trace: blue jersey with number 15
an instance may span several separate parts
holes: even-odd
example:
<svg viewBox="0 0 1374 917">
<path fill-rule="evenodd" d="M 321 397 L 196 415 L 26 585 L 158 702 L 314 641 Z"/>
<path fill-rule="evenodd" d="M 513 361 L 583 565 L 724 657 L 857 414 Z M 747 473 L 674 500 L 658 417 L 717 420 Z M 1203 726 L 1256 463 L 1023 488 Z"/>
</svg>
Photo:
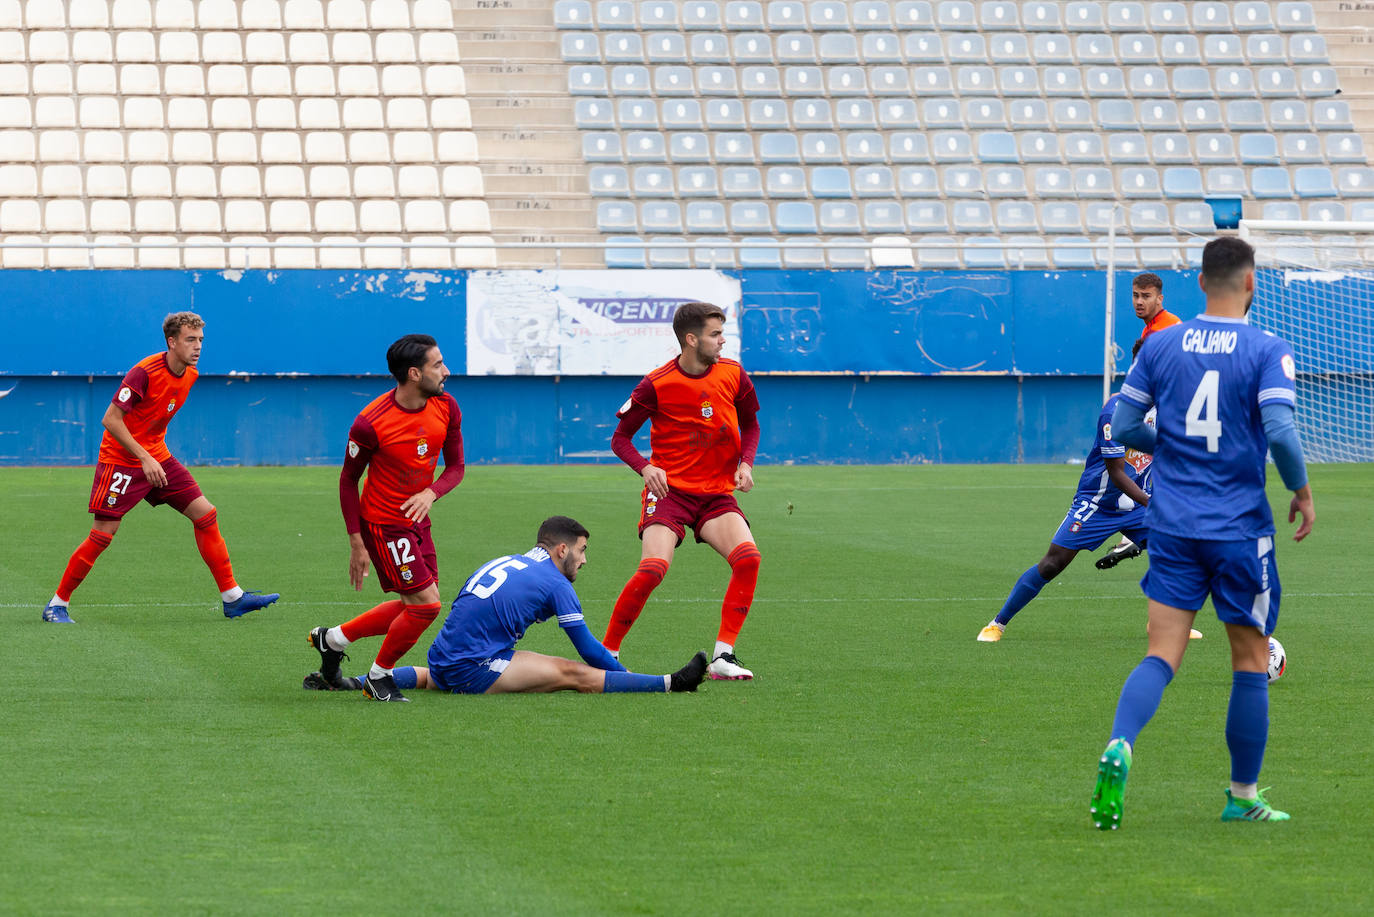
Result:
<svg viewBox="0 0 1374 917">
<path fill-rule="evenodd" d="M 1154 488 L 1146 519 L 1150 530 L 1182 537 L 1209 540 L 1242 540 L 1275 533 L 1273 519 L 1265 491 L 1267 442 L 1259 406 L 1272 402 L 1295 404 L 1295 367 L 1290 347 L 1280 338 L 1250 326 L 1243 320 L 1203 315 L 1148 337 L 1120 392 L 1123 399 L 1145 410 L 1155 405 L 1157 438 L 1153 466 Z"/>
</svg>

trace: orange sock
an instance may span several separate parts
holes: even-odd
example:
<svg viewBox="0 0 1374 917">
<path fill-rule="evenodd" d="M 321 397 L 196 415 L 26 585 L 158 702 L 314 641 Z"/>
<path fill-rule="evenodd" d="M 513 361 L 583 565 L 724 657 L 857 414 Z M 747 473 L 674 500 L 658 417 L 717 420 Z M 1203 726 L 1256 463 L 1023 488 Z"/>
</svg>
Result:
<svg viewBox="0 0 1374 917">
<path fill-rule="evenodd" d="M 364 637 L 385 634 L 393 621 L 404 611 L 405 605 L 400 599 L 386 601 L 340 625 L 344 637 L 351 642 Z"/>
<path fill-rule="evenodd" d="M 736 547 L 727 558 L 732 570 L 722 606 L 721 623 L 717 638 L 719 642 L 733 645 L 749 612 L 754 595 L 761 558 L 761 554 L 754 542 L 743 542 Z"/>
<path fill-rule="evenodd" d="M 72 594 L 84 579 L 99 556 L 112 542 L 112 535 L 92 529 L 70 558 L 56 592 L 57 597 L 69 601 Z"/>
<path fill-rule="evenodd" d="M 639 616 L 650 594 L 662 581 L 669 567 L 669 562 L 661 558 L 648 558 L 641 561 L 635 573 L 623 588 L 614 606 L 612 615 L 602 644 L 613 652 L 618 652 L 624 638 Z"/>
<path fill-rule="evenodd" d="M 437 603 L 422 605 L 406 605 L 402 613 L 396 616 L 390 625 L 376 659 L 376 665 L 390 670 L 408 650 L 413 647 L 429 625 L 436 617 L 441 606 Z"/>
<path fill-rule="evenodd" d="M 217 521 L 217 510 L 212 509 L 194 522 L 195 538 L 200 554 L 214 576 L 218 589 L 223 592 L 233 589 L 236 585 L 227 548 L 218 528 Z"/>
</svg>

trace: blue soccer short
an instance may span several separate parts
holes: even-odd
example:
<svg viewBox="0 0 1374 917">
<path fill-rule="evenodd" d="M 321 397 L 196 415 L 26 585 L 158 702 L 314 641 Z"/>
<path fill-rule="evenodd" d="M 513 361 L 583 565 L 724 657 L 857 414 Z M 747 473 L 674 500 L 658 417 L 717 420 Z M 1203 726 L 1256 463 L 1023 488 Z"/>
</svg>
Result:
<svg viewBox="0 0 1374 917">
<path fill-rule="evenodd" d="M 1281 590 L 1275 559 L 1273 535 L 1235 541 L 1215 541 L 1186 538 L 1155 532 L 1149 540 L 1150 567 L 1140 583 L 1147 598 L 1191 612 L 1200 609 L 1210 593 L 1218 619 L 1225 623 L 1256 627 L 1266 635 L 1272 633 L 1278 620 Z"/>
<path fill-rule="evenodd" d="M 1092 505 L 1091 501 L 1079 498 L 1075 500 L 1052 539 L 1053 544 L 1073 550 L 1094 550 L 1119 531 L 1138 545 L 1145 546 L 1149 531 L 1145 524 L 1145 507 L 1137 507 L 1127 512 L 1111 511 Z"/>
<path fill-rule="evenodd" d="M 441 690 L 452 693 L 467 694 L 483 694 L 497 681 L 506 668 L 514 653 L 514 648 L 509 648 L 482 660 L 465 660 L 443 667 L 438 667 L 431 664 L 429 669 L 431 681 Z"/>
</svg>

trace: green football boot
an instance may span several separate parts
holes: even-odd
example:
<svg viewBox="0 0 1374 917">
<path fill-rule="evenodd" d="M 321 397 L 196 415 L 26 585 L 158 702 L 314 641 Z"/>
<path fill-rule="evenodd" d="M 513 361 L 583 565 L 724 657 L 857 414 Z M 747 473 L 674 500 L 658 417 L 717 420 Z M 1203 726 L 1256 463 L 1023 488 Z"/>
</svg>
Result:
<svg viewBox="0 0 1374 917">
<path fill-rule="evenodd" d="M 1226 790 L 1227 804 L 1221 816 L 1221 821 L 1288 821 L 1291 817 L 1288 813 L 1274 809 L 1263 796 L 1269 786 L 1257 792 L 1257 798 L 1252 800 L 1234 798 L 1229 788 Z"/>
<path fill-rule="evenodd" d="M 1090 807 L 1090 815 L 1096 827 L 1102 830 L 1115 830 L 1120 826 L 1124 809 L 1123 801 L 1127 777 L 1131 763 L 1131 749 L 1124 739 L 1116 738 L 1109 743 L 1100 759 L 1097 779 Z"/>
</svg>

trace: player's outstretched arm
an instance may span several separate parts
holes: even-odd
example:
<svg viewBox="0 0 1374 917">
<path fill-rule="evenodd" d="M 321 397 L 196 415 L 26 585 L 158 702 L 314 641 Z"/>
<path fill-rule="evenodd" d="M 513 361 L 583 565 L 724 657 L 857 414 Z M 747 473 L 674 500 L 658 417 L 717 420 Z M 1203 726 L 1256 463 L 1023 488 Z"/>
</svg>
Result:
<svg viewBox="0 0 1374 917">
<path fill-rule="evenodd" d="M 1145 410 L 1124 399 L 1118 401 L 1112 416 L 1112 439 L 1143 452 L 1154 454 L 1156 435 L 1154 428 L 1145 422 Z"/>
<path fill-rule="evenodd" d="M 1126 470 L 1126 462 L 1124 458 L 1116 457 L 1104 457 L 1104 462 L 1111 482 L 1127 496 L 1131 498 L 1138 506 L 1148 505 L 1149 497 Z"/>
<path fill-rule="evenodd" d="M 113 404 L 109 404 L 102 419 L 102 426 L 131 454 L 138 458 L 146 479 L 156 487 L 164 487 L 167 482 L 166 474 L 160 463 L 151 456 L 136 440 L 128 429 L 124 419 L 124 413 Z"/>
<path fill-rule="evenodd" d="M 1300 515 L 1302 520 L 1294 535 L 1294 541 L 1301 541 L 1311 532 L 1315 519 L 1315 510 L 1300 440 L 1293 422 L 1294 406 L 1281 402 L 1270 402 L 1261 406 L 1261 416 L 1272 456 L 1286 487 L 1295 492 L 1290 504 L 1289 523 L 1294 522 Z"/>
<path fill-rule="evenodd" d="M 587 664 L 604 671 L 621 672 L 627 671 L 595 637 L 586 626 L 585 621 L 564 626 L 565 632 L 579 654 Z"/>
</svg>

